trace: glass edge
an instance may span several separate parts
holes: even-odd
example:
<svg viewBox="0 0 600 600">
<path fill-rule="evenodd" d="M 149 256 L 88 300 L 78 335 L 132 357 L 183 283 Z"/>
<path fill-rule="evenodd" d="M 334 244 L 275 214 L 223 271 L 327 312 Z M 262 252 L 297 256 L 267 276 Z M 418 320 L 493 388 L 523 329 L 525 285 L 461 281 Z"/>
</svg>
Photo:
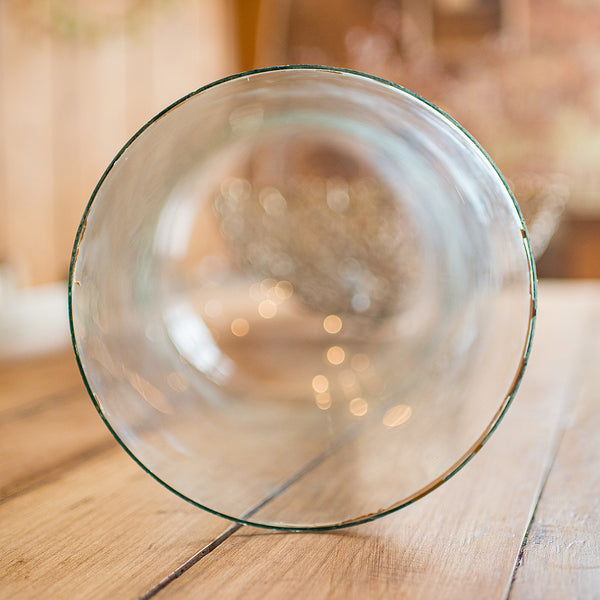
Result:
<svg viewBox="0 0 600 600">
<path fill-rule="evenodd" d="M 333 531 L 368 523 L 401 510 L 435 490 L 466 466 L 493 434 L 512 403 L 523 378 L 530 355 L 537 313 L 537 280 L 534 260 L 528 232 L 519 206 L 503 175 L 491 158 L 474 137 L 451 116 L 434 104 L 415 92 L 381 77 L 350 69 L 321 65 L 295 64 L 274 66 L 246 71 L 218 79 L 195 90 L 175 101 L 146 122 L 121 148 L 103 173 L 95 187 L 85 208 L 77 230 L 71 254 L 68 283 L 68 316 L 71 341 L 79 371 L 88 394 L 101 418 L 115 439 L 135 463 L 165 488 L 181 499 L 207 512 L 235 523 L 270 530 L 297 532 Z M 499 177 L 511 199 L 521 226 L 524 248 L 529 270 L 530 311 L 528 328 L 520 363 L 507 393 L 496 414 L 483 433 L 463 456 L 458 459 L 453 465 L 429 484 L 412 495 L 381 511 L 331 524 L 299 525 L 264 523 L 225 514 L 203 505 L 180 492 L 161 479 L 141 462 L 123 441 L 108 421 L 90 385 L 83 366 L 76 339 L 73 316 L 73 288 L 79 250 L 93 203 L 106 178 L 116 163 L 137 138 L 163 116 L 189 99 L 207 90 L 227 82 L 258 74 L 293 70 L 311 70 L 352 75 L 368 79 L 393 88 L 418 100 L 440 115 L 470 140 Z"/>
</svg>

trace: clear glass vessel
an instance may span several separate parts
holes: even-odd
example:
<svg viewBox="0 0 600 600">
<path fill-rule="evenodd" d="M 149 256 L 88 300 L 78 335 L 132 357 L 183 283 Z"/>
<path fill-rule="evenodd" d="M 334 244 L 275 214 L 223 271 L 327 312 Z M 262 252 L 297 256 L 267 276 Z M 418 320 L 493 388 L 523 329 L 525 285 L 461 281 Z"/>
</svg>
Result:
<svg viewBox="0 0 600 600">
<path fill-rule="evenodd" d="M 394 84 L 369 75 L 326 67 L 290 66 L 248 72 L 213 83 L 180 100 L 155 117 L 125 145 L 103 175 L 85 211 L 74 246 L 69 285 L 72 340 L 83 377 L 99 413 L 122 446 L 151 475 L 176 494 L 205 509 L 241 523 L 296 530 L 336 528 L 369 521 L 407 505 L 440 485 L 469 461 L 491 434 L 514 397 L 528 358 L 536 307 L 535 273 L 528 238 L 519 210 L 503 179 L 484 151 L 457 123 L 423 99 Z"/>
</svg>

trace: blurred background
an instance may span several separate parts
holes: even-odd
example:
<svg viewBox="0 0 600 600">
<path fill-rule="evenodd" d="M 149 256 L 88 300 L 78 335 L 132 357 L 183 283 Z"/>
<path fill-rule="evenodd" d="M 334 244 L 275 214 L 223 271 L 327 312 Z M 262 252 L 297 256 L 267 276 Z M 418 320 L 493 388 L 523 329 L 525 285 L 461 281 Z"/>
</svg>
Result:
<svg viewBox="0 0 600 600">
<path fill-rule="evenodd" d="M 458 120 L 486 149 L 510 183 L 525 214 L 533 240 L 540 277 L 598 278 L 600 269 L 600 0 L 275 0 L 0 0 L 0 359 L 43 349 L 66 340 L 65 287 L 72 245 L 81 214 L 101 174 L 125 141 L 162 108 L 203 84 L 238 71 L 277 64 L 314 63 L 346 67 L 379 75 L 409 88 L 432 101 Z"/>
</svg>

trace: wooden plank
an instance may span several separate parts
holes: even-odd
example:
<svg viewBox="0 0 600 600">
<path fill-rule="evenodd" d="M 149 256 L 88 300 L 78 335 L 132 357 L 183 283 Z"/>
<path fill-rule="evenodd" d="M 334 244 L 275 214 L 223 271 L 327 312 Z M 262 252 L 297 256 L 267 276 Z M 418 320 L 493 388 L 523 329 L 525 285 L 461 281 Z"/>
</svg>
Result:
<svg viewBox="0 0 600 600">
<path fill-rule="evenodd" d="M 577 393 L 566 422 L 566 429 L 562 437 L 554 463 L 535 513 L 535 517 L 528 535 L 523 555 L 510 596 L 511 599 L 528 598 L 560 599 L 565 598 L 594 598 L 600 593 L 600 475 L 597 467 L 600 454 L 600 413 L 598 406 L 600 389 L 600 304 L 598 304 L 588 330 L 588 341 L 581 365 L 581 373 L 574 385 Z"/>
<path fill-rule="evenodd" d="M 256 68 L 257 38 L 258 26 L 261 0 L 233 0 L 232 4 L 234 8 L 234 20 L 236 31 L 238 58 L 239 68 L 243 71 Z"/>
<path fill-rule="evenodd" d="M 70 599 L 75 598 L 131 598 L 138 597 L 198 549 L 207 544 L 228 526 L 227 522 L 189 505 L 158 485 L 120 450 L 115 450 L 83 463 L 54 481 L 0 505 L 0 548 L 0 597 L 14 600 L 36 598 Z"/>
<path fill-rule="evenodd" d="M 328 534 L 277 534 L 243 528 L 169 585 L 157 597 L 190 597 L 214 594 L 220 597 L 363 597 L 367 596 L 414 597 L 501 597 L 505 590 L 527 526 L 554 454 L 564 408 L 576 386 L 582 354 L 581 340 L 587 328 L 588 316 L 600 297 L 597 286 L 544 286 L 541 295 L 539 328 L 530 367 L 517 401 L 491 441 L 468 467 L 434 493 L 397 514 L 365 526 Z M 0 507 L 1 532 L 0 588 L 7 598 L 132 596 L 143 594 L 227 529 L 227 524 L 184 503 L 150 480 L 119 448 L 75 466 L 48 482 L 4 502 Z M 587 414 L 580 414 L 572 427 L 587 423 Z"/>
<path fill-rule="evenodd" d="M 96 39 L 83 37 L 77 41 L 77 69 L 74 74 L 77 80 L 79 110 L 75 116 L 78 120 L 73 124 L 78 129 L 79 145 L 79 167 L 82 189 L 87 190 L 85 203 L 107 166 L 127 139 L 126 112 L 126 86 L 127 82 L 126 55 L 126 35 L 123 22 L 117 20 L 118 26 Z M 84 6 L 83 0 L 78 0 L 78 6 Z M 118 6 L 123 6 L 123 1 L 119 0 Z"/>
<path fill-rule="evenodd" d="M 2 3 L 0 10 L 0 37 L 2 44 L 0 71 L 2 75 L 1 88 L 2 92 L 2 151 L 4 183 L 1 192 L 5 194 L 2 232 L 6 237 L 5 250 L 9 262 L 16 270 L 19 283 L 28 285 L 43 283 L 56 279 L 58 273 L 54 231 L 52 136 L 51 103 L 46 100 L 52 95 L 53 84 L 51 69 L 51 38 L 39 32 L 35 26 L 25 26 L 23 17 L 14 16 L 20 11 L 10 3 Z M 42 15 L 50 6 L 41 2 L 36 9 Z"/>
<path fill-rule="evenodd" d="M 0 221 L 0 306 L 4 300 L 7 289 L 3 287 L 8 285 L 8 277 L 13 274 L 8 272 L 8 260 L 10 253 L 10 247 L 8 241 L 8 224 L 7 219 L 3 218 Z M 6 170 L 7 154 L 8 149 L 2 135 L 0 138 L 0 214 L 7 215 L 9 207 L 6 182 L 7 176 Z M 0 3 L 0 89 L 4 88 L 6 84 L 6 45 L 5 40 L 6 36 L 4 23 L 6 22 L 7 3 Z M 8 117 L 5 105 L 4 94 L 0 92 L 0 132 L 6 131 L 6 121 Z"/>
<path fill-rule="evenodd" d="M 234 51 L 230 32 L 228 3 L 218 0 L 175 2 L 160 0 L 139 3 L 117 0 L 101 5 L 87 0 L 72 0 L 54 12 L 52 2 L 0 3 L 0 157 L 0 263 L 7 261 L 16 269 L 20 285 L 36 284 L 66 278 L 72 243 L 83 209 L 103 171 L 127 139 L 147 120 L 172 101 L 211 80 L 231 72 L 234 62 Z"/>
<path fill-rule="evenodd" d="M 227 4 L 219 0 L 209 0 L 202 2 L 187 2 L 165 8 L 163 2 L 156 0 L 157 26 L 152 46 L 150 50 L 154 73 L 153 82 L 153 95 L 157 112 L 185 95 L 218 78 L 230 74 L 235 63 L 235 49 L 228 19 L 229 13 Z"/>
<path fill-rule="evenodd" d="M 472 463 L 435 492 L 397 514 L 368 525 L 328 534 L 274 534 L 243 528 L 167 587 L 156 597 L 189 598 L 201 593 L 205 596 L 260 598 L 296 598 L 391 597 L 434 598 L 503 597 L 509 585 L 522 541 L 552 459 L 562 425 L 565 405 L 569 402 L 582 356 L 582 343 L 590 307 L 600 296 L 597 289 L 579 294 L 565 293 L 560 286 L 545 285 L 541 292 L 538 332 L 528 372 L 516 402 L 494 436 Z M 573 317 L 568 322 L 563 318 L 567 311 Z"/>
<path fill-rule="evenodd" d="M 117 445 L 103 424 L 85 390 L 72 351 L 38 358 L 33 360 L 11 361 L 0 366 L 0 473 L 0 501 L 56 475 L 86 457 Z"/>
<path fill-rule="evenodd" d="M 126 114 L 127 136 L 132 136 L 141 126 L 152 118 L 162 107 L 157 105 L 153 96 L 154 68 L 152 57 L 152 50 L 153 40 L 160 25 L 159 19 L 155 16 L 156 8 L 148 2 L 147 14 L 143 23 L 127 35 L 125 40 L 126 80 Z"/>
<path fill-rule="evenodd" d="M 89 108 L 81 101 L 81 84 L 78 74 L 82 41 L 76 37 L 55 35 L 52 60 L 54 86 L 52 99 L 53 139 L 53 153 L 55 180 L 54 197 L 56 251 L 60 261 L 59 277 L 63 280 L 67 280 L 72 247 L 81 216 L 92 191 L 93 180 L 83 181 L 83 165 L 87 160 L 88 147 L 94 144 L 93 140 L 85 138 L 80 127 L 83 117 L 82 113 Z"/>
<path fill-rule="evenodd" d="M 117 445 L 103 424 L 85 390 L 73 354 L 69 351 L 29 360 L 11 361 L 0 364 L 0 481 L 0 501 L 56 475 L 86 457 Z"/>
<path fill-rule="evenodd" d="M 44 401 L 68 390 L 82 389 L 82 383 L 73 352 L 70 351 L 44 356 L 29 360 L 10 360 L 0 363 L 0 419 L 6 419 L 6 413 L 27 405 Z"/>
<path fill-rule="evenodd" d="M 100 419 L 82 385 L 73 393 L 63 392 L 56 396 L 40 402 L 22 407 L 20 411 L 11 411 L 0 417 L 0 463 L 3 467 L 0 471 L 0 501 L 12 495 L 19 493 L 40 482 L 53 478 L 63 470 L 92 455 L 116 446 L 116 442 Z"/>
</svg>

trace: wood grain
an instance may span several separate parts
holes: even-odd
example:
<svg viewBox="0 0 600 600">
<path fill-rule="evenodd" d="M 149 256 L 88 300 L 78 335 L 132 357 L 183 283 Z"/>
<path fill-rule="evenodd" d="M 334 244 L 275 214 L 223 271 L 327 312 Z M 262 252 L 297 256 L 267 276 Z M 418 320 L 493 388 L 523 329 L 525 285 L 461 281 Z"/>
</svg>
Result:
<svg viewBox="0 0 600 600">
<path fill-rule="evenodd" d="M 57 6 L 52 2 L 0 2 L 0 228 L 0 263 L 5 262 L 15 271 L 18 287 L 65 279 L 75 232 L 85 205 L 105 168 L 120 148 L 141 125 L 169 103 L 212 80 L 235 71 L 236 61 L 228 4 L 219 0 L 196 0 L 131 2 L 127 0 L 96 3 L 85 0 L 70 0 Z"/>
<path fill-rule="evenodd" d="M 19 360 L 0 362 L 0 419 L 5 419 L 9 412 L 31 403 L 46 402 L 55 395 L 66 391 L 81 388 L 82 383 L 72 350 L 28 360 Z"/>
<path fill-rule="evenodd" d="M 119 449 L 110 452 L 81 464 L 54 481 L 0 505 L 0 597 L 14 600 L 35 598 L 72 599 L 136 598 L 153 586 L 199 548 L 207 544 L 228 526 L 226 522 L 200 510 L 177 498 L 153 481 Z"/>
<path fill-rule="evenodd" d="M 1 214 L 7 214 L 9 205 L 7 194 L 7 174 L 6 170 L 7 154 L 8 148 L 4 140 L 0 137 L 0 210 Z M 7 276 L 5 271 L 8 267 L 7 263 L 10 250 L 8 238 L 8 227 L 7 218 L 0 220 L 0 290 L 2 290 L 3 281 L 2 278 Z M 5 64 L 5 56 L 7 51 L 6 34 L 1 22 L 5 17 L 5 2 L 0 5 L 0 81 L 4 81 L 7 68 Z M 0 94 L 0 126 L 4 129 L 5 116 L 6 112 L 4 94 Z M 0 291 L 0 298 L 3 292 Z"/>
<path fill-rule="evenodd" d="M 55 477 L 63 470 L 96 454 L 110 448 L 114 448 L 117 444 L 103 424 L 81 384 L 78 389 L 51 397 L 45 402 L 33 403 L 0 418 L 0 463 L 3 467 L 0 471 L 0 502 L 12 495 L 23 491 L 31 486 Z"/>
<path fill-rule="evenodd" d="M 88 146 L 94 145 L 93 140 L 85 139 L 86 123 L 93 120 L 93 108 L 84 102 L 84 97 L 81 92 L 82 82 L 79 71 L 85 55 L 81 50 L 81 43 L 74 39 L 59 39 L 54 39 L 52 59 L 53 95 L 52 99 L 53 163 L 55 181 L 51 202 L 51 206 L 55 214 L 54 225 L 55 244 L 58 261 L 58 276 L 66 281 L 68 277 L 69 260 L 78 225 L 85 206 L 91 194 L 95 181 L 100 175 L 88 171 L 83 165 L 95 157 L 94 153 L 88 154 Z M 99 76 L 89 63 L 87 69 Z"/>
<path fill-rule="evenodd" d="M 71 351 L 29 360 L 10 361 L 0 365 L 0 481 L 0 504 L 14 494 L 21 493 L 31 487 L 52 479 L 65 470 L 95 454 L 114 447 L 116 443 L 102 423 L 86 392 Z"/>
<path fill-rule="evenodd" d="M 56 454 L 55 471 L 0 503 L 0 598 L 186 598 L 215 596 L 221 598 L 542 598 L 595 597 L 599 588 L 599 479 L 597 472 L 599 418 L 595 406 L 600 388 L 597 365 L 600 354 L 600 284 L 543 284 L 540 294 L 539 324 L 530 365 L 517 399 L 492 439 L 466 468 L 430 495 L 396 514 L 366 525 L 335 532 L 295 534 L 266 531 L 231 525 L 184 502 L 153 481 L 115 443 L 99 452 L 80 455 L 80 461 L 61 454 L 60 436 L 50 444 L 55 429 L 61 431 L 65 449 L 79 437 L 79 448 L 85 447 L 85 427 L 103 426 L 88 403 L 89 416 L 77 413 L 78 392 L 60 394 L 48 403 L 30 387 L 18 387 L 19 374 L 0 374 L 0 381 L 12 381 L 30 400 L 0 413 L 0 436 L 18 447 L 19 437 L 36 442 L 1 462 L 21 464 L 25 472 L 34 445 L 40 454 Z M 51 382 L 51 362 L 42 366 Z M 33 376 L 35 371 L 22 370 L 21 379 Z M 332 473 L 332 487 L 340 473 Z M 294 502 L 293 493 L 284 501 Z"/>
<path fill-rule="evenodd" d="M 58 278 L 56 253 L 53 234 L 54 214 L 51 201 L 54 182 L 52 155 L 52 104 L 46 101 L 52 94 L 53 84 L 51 72 L 52 41 L 46 37 L 38 37 L 25 27 L 16 26 L 11 16 L 11 2 L 0 5 L 0 39 L 2 44 L 0 72 L 3 101 L 0 117 L 0 153 L 3 163 L 3 194 L 7 205 L 2 217 L 7 256 L 20 279 L 26 283 L 51 281 Z M 48 4 L 41 4 L 39 10 L 43 13 L 50 8 Z M 20 51 L 25 47 L 29 48 L 27 52 Z"/>
<path fill-rule="evenodd" d="M 539 502 L 510 598 L 514 599 L 525 598 L 529 599 L 596 598 L 600 596 L 600 475 L 598 469 L 600 457 L 600 412 L 598 406 L 600 395 L 600 310 L 597 309 L 587 331 L 588 342 L 580 366 L 580 372 L 573 385 L 576 394 L 565 423 L 566 428 L 560 442 L 556 458 Z"/>
<path fill-rule="evenodd" d="M 551 464 L 566 407 L 573 394 L 573 383 L 581 358 L 581 344 L 593 295 L 583 296 L 577 305 L 559 289 L 546 286 L 542 291 L 538 332 L 529 370 L 517 400 L 497 432 L 474 461 L 437 491 L 397 514 L 368 525 L 341 532 L 325 534 L 281 534 L 242 529 L 169 586 L 160 597 L 189 598 L 198 594 L 237 598 L 337 598 L 388 597 L 427 598 L 504 597 L 508 591 L 523 538 L 529 526 L 532 512 Z M 560 317 L 568 310 L 574 317 L 568 322 Z"/>
</svg>

